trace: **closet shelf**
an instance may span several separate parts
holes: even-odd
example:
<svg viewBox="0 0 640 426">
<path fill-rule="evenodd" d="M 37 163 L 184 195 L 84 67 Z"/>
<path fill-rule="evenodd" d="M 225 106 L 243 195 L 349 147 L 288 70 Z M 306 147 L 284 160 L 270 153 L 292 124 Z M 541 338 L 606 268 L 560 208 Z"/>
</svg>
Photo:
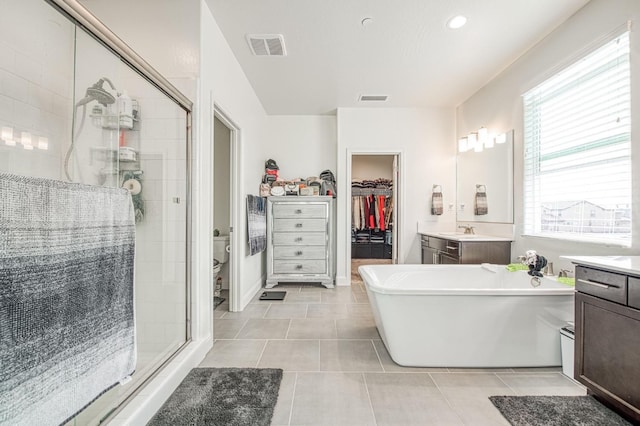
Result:
<svg viewBox="0 0 640 426">
<path fill-rule="evenodd" d="M 352 186 L 351 191 L 352 196 L 363 196 L 374 195 L 393 196 L 393 190 L 385 188 L 353 188 Z"/>
</svg>

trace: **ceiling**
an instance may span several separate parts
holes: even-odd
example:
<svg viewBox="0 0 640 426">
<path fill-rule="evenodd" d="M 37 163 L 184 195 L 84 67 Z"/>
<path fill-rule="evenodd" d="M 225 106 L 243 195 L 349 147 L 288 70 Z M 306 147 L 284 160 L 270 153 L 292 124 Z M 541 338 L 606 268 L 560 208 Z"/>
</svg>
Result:
<svg viewBox="0 0 640 426">
<path fill-rule="evenodd" d="M 333 114 L 338 107 L 382 106 L 387 107 L 453 107 L 459 105 L 590 0 L 364 0 L 206 0 L 227 41 L 268 114 L 276 115 L 317 114 Z M 287 56 L 253 56 L 246 39 L 246 34 L 283 34 Z M 452 30 L 445 26 L 447 19 L 460 14 L 465 15 L 469 20 L 462 29 Z M 359 95 L 389 95 L 386 102 L 358 102 Z M 366 26 L 361 23 L 364 18 L 372 18 Z"/>
</svg>

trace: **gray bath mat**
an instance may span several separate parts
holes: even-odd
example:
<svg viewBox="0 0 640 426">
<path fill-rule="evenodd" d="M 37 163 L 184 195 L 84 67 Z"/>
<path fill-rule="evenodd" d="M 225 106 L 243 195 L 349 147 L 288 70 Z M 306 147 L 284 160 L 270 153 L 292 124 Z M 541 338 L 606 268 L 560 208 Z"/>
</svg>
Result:
<svg viewBox="0 0 640 426">
<path fill-rule="evenodd" d="M 147 425 L 154 426 L 178 426 L 182 425 L 199 426 L 209 425 L 266 426 L 270 424 L 277 398 L 282 377 L 282 369 L 229 368 L 194 368 L 187 376 Z"/>
<path fill-rule="evenodd" d="M 625 426 L 631 424 L 590 396 L 490 396 L 490 400 L 507 420 L 514 426 L 600 426 L 604 425 L 611 426 Z"/>
</svg>

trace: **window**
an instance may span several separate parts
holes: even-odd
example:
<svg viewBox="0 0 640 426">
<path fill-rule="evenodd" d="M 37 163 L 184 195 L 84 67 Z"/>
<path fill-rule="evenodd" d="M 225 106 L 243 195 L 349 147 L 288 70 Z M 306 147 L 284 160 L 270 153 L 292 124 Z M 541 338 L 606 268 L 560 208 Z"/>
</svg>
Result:
<svg viewBox="0 0 640 426">
<path fill-rule="evenodd" d="M 631 245 L 631 145 L 629 33 L 625 32 L 523 95 L 524 101 L 524 230 L 527 235 L 619 243 Z"/>
</svg>

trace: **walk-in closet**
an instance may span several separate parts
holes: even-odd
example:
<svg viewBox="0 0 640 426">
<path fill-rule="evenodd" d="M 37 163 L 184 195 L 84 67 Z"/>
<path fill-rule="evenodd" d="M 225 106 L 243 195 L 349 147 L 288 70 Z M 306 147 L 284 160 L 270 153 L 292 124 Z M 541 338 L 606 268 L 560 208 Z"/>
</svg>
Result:
<svg viewBox="0 0 640 426">
<path fill-rule="evenodd" d="M 357 272 L 357 265 L 365 263 L 391 263 L 394 255 L 394 211 L 395 207 L 394 190 L 395 181 L 394 175 L 396 156 L 392 155 L 353 155 L 351 169 L 351 246 L 352 272 Z"/>
</svg>

